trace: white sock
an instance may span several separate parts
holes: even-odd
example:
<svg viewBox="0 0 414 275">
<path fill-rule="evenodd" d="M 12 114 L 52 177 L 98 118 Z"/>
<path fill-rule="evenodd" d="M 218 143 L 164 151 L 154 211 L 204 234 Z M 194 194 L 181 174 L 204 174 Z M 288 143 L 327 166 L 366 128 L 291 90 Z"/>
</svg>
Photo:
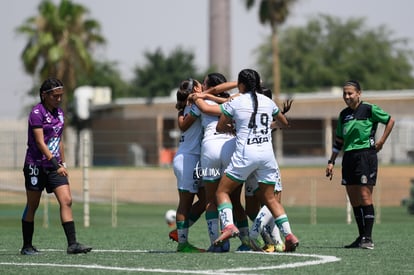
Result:
<svg viewBox="0 0 414 275">
<path fill-rule="evenodd" d="M 253 223 L 249 233 L 249 236 L 254 239 L 257 239 L 259 235 L 264 230 L 264 226 L 269 223 L 269 221 L 273 218 L 271 213 L 269 209 L 265 206 L 263 206 L 260 210 Z"/>
<path fill-rule="evenodd" d="M 188 240 L 188 228 L 184 228 L 182 229 L 177 229 L 178 239 L 178 243 L 186 243 Z"/>
<path fill-rule="evenodd" d="M 288 218 L 286 214 L 282 214 L 284 215 L 281 215 L 275 219 L 275 223 L 284 237 L 292 233 L 290 226 L 290 224 L 288 220 Z"/>
<path fill-rule="evenodd" d="M 265 226 L 265 231 L 269 236 L 272 241 L 273 244 L 282 243 L 283 243 L 280 233 L 279 228 L 276 226 L 274 218 L 272 218 L 269 223 Z"/>
<path fill-rule="evenodd" d="M 218 206 L 219 217 L 221 222 L 222 228 L 223 229 L 229 225 L 230 225 L 234 224 L 233 215 L 233 207 L 231 202 L 225 202 L 227 203 L 222 203 L 219 205 Z"/>
<path fill-rule="evenodd" d="M 219 237 L 219 219 L 217 218 L 213 218 L 215 219 L 210 219 L 206 220 L 207 224 L 208 232 L 211 244 Z"/>
</svg>

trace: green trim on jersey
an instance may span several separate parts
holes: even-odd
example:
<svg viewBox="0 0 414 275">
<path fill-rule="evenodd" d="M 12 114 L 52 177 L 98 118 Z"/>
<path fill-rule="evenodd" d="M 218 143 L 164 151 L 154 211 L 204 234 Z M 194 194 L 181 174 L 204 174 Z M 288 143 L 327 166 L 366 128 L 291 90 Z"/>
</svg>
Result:
<svg viewBox="0 0 414 275">
<path fill-rule="evenodd" d="M 197 115 L 196 113 L 191 110 L 190 110 L 188 114 L 189 114 L 194 117 L 198 118 L 202 115 Z"/>
<path fill-rule="evenodd" d="M 336 130 L 336 136 L 344 141 L 343 151 L 346 151 L 375 148 L 375 134 L 377 129 L 378 123 L 387 124 L 390 119 L 390 115 L 376 105 L 365 102 L 361 102 L 357 109 L 353 110 L 349 107 L 342 110 L 338 118 L 338 122 Z"/>
<path fill-rule="evenodd" d="M 233 116 L 223 108 L 224 107 L 220 104 L 219 106 L 222 113 L 228 117 L 232 118 Z"/>
</svg>

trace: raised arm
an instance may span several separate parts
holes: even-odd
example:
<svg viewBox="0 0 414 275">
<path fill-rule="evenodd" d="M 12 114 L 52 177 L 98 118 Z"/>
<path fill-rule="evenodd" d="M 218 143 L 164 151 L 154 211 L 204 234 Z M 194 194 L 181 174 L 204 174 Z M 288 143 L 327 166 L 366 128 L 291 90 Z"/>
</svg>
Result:
<svg viewBox="0 0 414 275">
<path fill-rule="evenodd" d="M 203 93 L 208 94 L 219 94 L 226 91 L 233 89 L 237 87 L 237 82 L 235 81 L 231 81 L 233 82 L 225 82 L 218 85 L 214 87 L 212 87 L 204 91 Z"/>
</svg>

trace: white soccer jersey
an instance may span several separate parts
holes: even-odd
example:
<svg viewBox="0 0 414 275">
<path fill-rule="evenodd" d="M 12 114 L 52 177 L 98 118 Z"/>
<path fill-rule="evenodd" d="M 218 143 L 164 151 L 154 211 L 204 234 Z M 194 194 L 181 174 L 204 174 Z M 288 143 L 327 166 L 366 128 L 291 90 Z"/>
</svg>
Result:
<svg viewBox="0 0 414 275">
<path fill-rule="evenodd" d="M 197 176 L 197 165 L 199 165 L 201 147 L 202 131 L 200 118 L 197 118 L 189 128 L 182 133 L 179 143 L 178 148 L 173 160 L 173 168 L 177 181 L 177 186 L 178 190 L 185 191 L 192 193 L 197 193 L 199 188 L 201 186 L 201 178 Z M 187 105 L 184 110 L 184 115 L 195 115 L 190 113 L 191 108 Z"/>
<path fill-rule="evenodd" d="M 255 173 L 256 178 L 259 182 L 275 184 L 277 169 L 277 165 L 273 150 L 271 132 L 270 126 L 274 116 L 278 115 L 279 109 L 275 103 L 267 97 L 261 94 L 257 94 L 258 106 L 257 114 L 255 118 L 256 128 L 249 128 L 249 123 L 253 110 L 253 99 L 250 93 L 244 93 L 228 102 L 222 104 L 221 109 L 224 114 L 232 118 L 234 122 L 236 131 L 236 149 L 231 159 L 231 162 L 226 171 L 232 178 L 243 183 L 251 173 Z"/>
<path fill-rule="evenodd" d="M 209 181 L 214 182 L 221 178 L 222 174 L 229 163 L 232 155 L 235 149 L 235 138 L 233 135 L 224 133 L 218 133 L 216 130 L 216 126 L 220 117 L 206 114 L 200 111 L 200 109 L 194 104 L 190 112 L 201 116 L 201 122 L 204 133 L 201 148 L 201 157 L 200 161 L 201 165 L 201 173 L 204 181 Z M 219 105 L 215 102 L 210 100 L 206 100 L 207 103 L 211 105 Z"/>
<path fill-rule="evenodd" d="M 191 109 L 191 106 L 186 106 L 184 110 L 184 116 L 188 115 L 192 115 L 198 117 L 193 123 L 186 131 L 182 132 L 179 142 L 177 153 L 183 153 L 200 154 L 201 146 L 201 141 L 203 133 L 201 124 L 200 115 L 195 115 L 194 113 L 190 113 Z"/>
<path fill-rule="evenodd" d="M 232 135 L 220 133 L 217 133 L 216 128 L 216 126 L 218 122 L 220 116 L 218 115 L 216 116 L 203 113 L 197 106 L 198 105 L 193 104 L 191 109 L 191 113 L 196 116 L 200 116 L 201 118 L 201 123 L 203 130 L 204 134 L 203 135 L 203 142 L 207 140 L 214 139 L 223 138 L 227 139 L 232 137 Z M 219 105 L 215 102 L 210 100 L 205 100 L 206 103 L 210 105 Z"/>
</svg>

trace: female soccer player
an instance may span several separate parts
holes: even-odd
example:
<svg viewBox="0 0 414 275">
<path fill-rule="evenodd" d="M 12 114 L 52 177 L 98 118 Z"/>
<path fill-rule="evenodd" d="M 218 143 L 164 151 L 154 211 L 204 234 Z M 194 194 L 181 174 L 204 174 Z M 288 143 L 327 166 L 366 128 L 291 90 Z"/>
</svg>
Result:
<svg viewBox="0 0 414 275">
<path fill-rule="evenodd" d="M 229 249 L 228 243 L 219 247 L 213 245 L 214 240 L 219 236 L 220 228 L 215 193 L 216 195 L 217 186 L 225 168 L 228 164 L 231 155 L 235 148 L 235 136 L 231 133 L 217 133 L 216 128 L 220 112 L 215 111 L 211 112 L 207 111 L 201 111 L 197 105 L 202 101 L 206 105 L 214 106 L 219 111 L 217 102 L 209 99 L 205 100 L 200 100 L 198 96 L 191 111 L 201 116 L 201 120 L 203 127 L 204 134 L 201 147 L 201 161 L 200 161 L 203 180 L 206 192 L 206 218 L 208 233 L 210 238 L 211 244 L 208 252 L 227 252 Z M 203 90 L 206 91 L 211 88 L 227 82 L 226 78 L 221 73 L 210 73 L 205 78 L 203 82 Z M 227 94 L 221 94 L 224 96 L 230 96 Z"/>
<path fill-rule="evenodd" d="M 217 128 L 218 132 L 227 131 L 230 124 L 234 122 L 236 134 L 236 149 L 232 156 L 231 161 L 220 181 L 216 194 L 220 219 L 224 227 L 221 235 L 213 242 L 218 245 L 229 238 L 239 236 L 239 229 L 234 225 L 233 218 L 232 203 L 229 195 L 244 182 L 250 174 L 254 174 L 259 184 L 259 193 L 262 203 L 268 207 L 275 219 L 276 224 L 283 234 L 285 238 L 286 251 L 294 251 L 299 244 L 298 240 L 291 230 L 287 216 L 283 207 L 276 198 L 274 193 L 277 165 L 272 146 L 271 125 L 274 117 L 286 127 L 289 123 L 274 102 L 256 91 L 261 89 L 260 82 L 260 77 L 256 71 L 249 69 L 245 69 L 238 74 L 238 88 L 241 95 L 221 105 L 222 113 Z"/>
<path fill-rule="evenodd" d="M 26 255 L 32 255 L 40 252 L 32 245 L 32 239 L 34 231 L 34 223 L 35 213 L 39 205 L 42 192 L 46 187 L 47 193 L 54 193 L 60 206 L 60 216 L 62 224 L 66 237 L 68 245 L 67 250 L 68 254 L 86 253 L 91 251 L 92 247 L 78 243 L 76 239 L 75 226 L 71 209 L 72 201 L 68 178 L 68 172 L 66 168 L 62 138 L 64 123 L 64 115 L 63 110 L 59 107 L 63 96 L 64 91 L 62 82 L 58 79 L 50 78 L 43 82 L 40 88 L 40 102 L 32 108 L 28 120 L 28 137 L 27 148 L 23 171 L 25 179 L 25 183 L 27 202 L 22 218 L 23 246 L 21 250 L 21 254 Z"/>
<path fill-rule="evenodd" d="M 195 247 L 188 242 L 189 227 L 198 219 L 205 209 L 205 191 L 201 181 L 201 177 L 197 176 L 197 164 L 200 160 L 200 156 L 202 132 L 201 123 L 199 117 L 194 115 L 190 112 L 191 107 L 188 103 L 188 98 L 190 94 L 194 92 L 194 87 L 198 84 L 192 79 L 183 81 L 180 85 L 180 89 L 177 92 L 177 100 L 176 107 L 178 110 L 178 125 L 182 133 L 180 139 L 178 148 L 173 160 L 173 165 L 174 173 L 177 179 L 177 186 L 179 197 L 179 201 L 177 209 L 176 222 L 177 229 L 170 232 L 170 238 L 176 239 L 178 243 L 177 252 L 203 252 L 206 250 Z M 198 200 L 193 204 L 194 199 L 197 194 Z"/>
</svg>

